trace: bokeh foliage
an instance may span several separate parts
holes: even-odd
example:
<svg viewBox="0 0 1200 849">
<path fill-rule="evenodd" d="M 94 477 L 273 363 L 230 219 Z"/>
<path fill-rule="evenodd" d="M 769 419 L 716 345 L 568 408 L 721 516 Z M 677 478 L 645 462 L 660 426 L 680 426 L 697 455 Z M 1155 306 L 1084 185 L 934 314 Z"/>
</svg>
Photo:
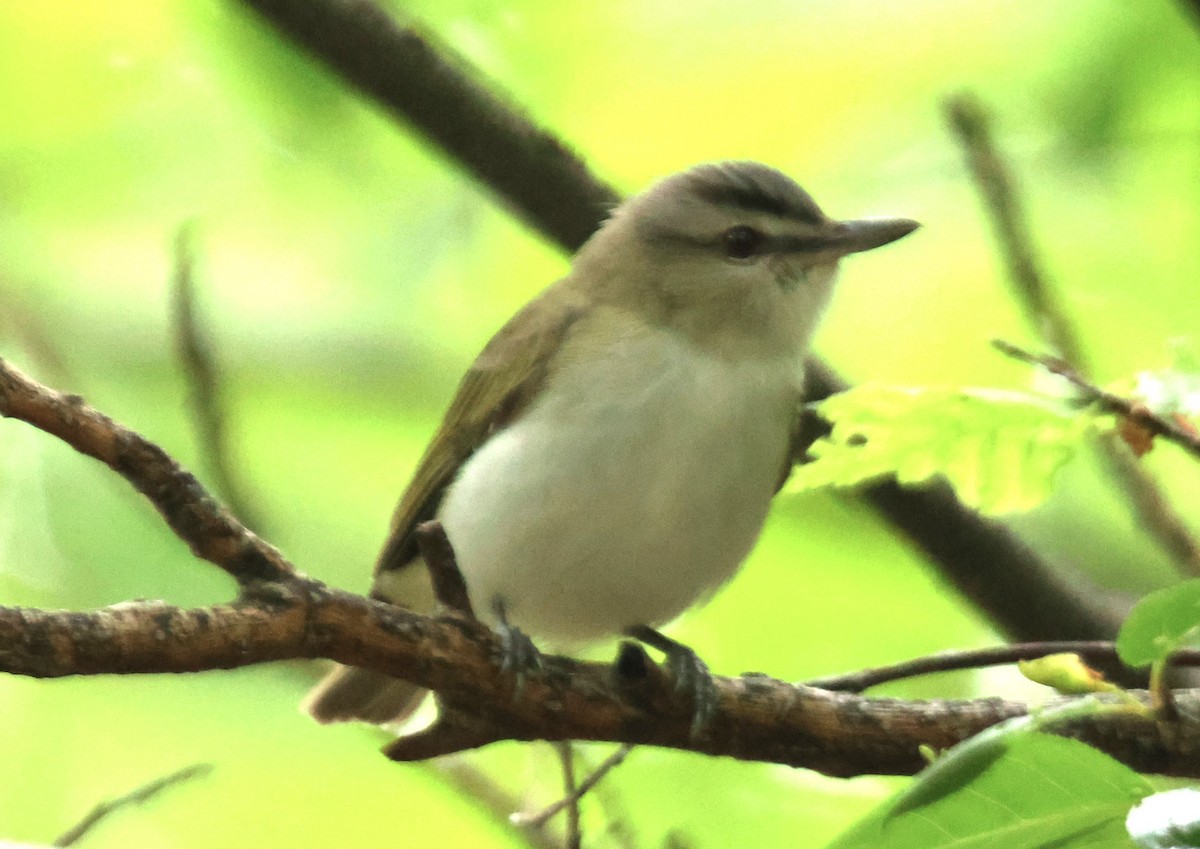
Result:
<svg viewBox="0 0 1200 849">
<path fill-rule="evenodd" d="M 313 65 L 232 0 L 69 2 L 0 4 L 0 353 L 57 387 L 75 391 L 201 471 L 168 321 L 172 239 L 182 222 L 196 221 L 202 301 L 226 376 L 236 466 L 265 518 L 264 533 L 310 574 L 362 590 L 392 506 L 463 367 L 508 314 L 566 268 L 566 261 L 431 151 Z M 1034 344 L 1006 289 L 985 222 L 938 109 L 946 93 L 974 88 L 991 106 L 1029 203 L 1036 237 L 1102 381 L 1170 363 L 1169 339 L 1192 336 L 1200 318 L 1200 156 L 1200 38 L 1182 10 L 1168 0 L 835 2 L 680 3 L 423 0 L 402 5 L 579 148 L 601 175 L 628 191 L 696 161 L 748 156 L 791 172 L 835 215 L 899 214 L 921 219 L 926 229 L 892 248 L 851 260 L 818 347 L 851 380 L 1027 389 L 1031 375 L 987 348 L 994 335 Z M 381 736 L 363 728 L 318 729 L 294 709 L 316 668 L 299 665 L 192 676 L 43 682 L 0 678 L 0 747 L 8 767 L 0 781 L 0 837 L 48 842 L 96 802 L 197 760 L 215 763 L 213 775 L 106 823 L 88 846 L 370 845 L 402 841 L 471 846 L 514 845 L 507 828 L 425 766 L 391 766 L 374 753 Z M 673 631 L 726 674 L 754 670 L 793 680 L 996 639 L 899 540 L 850 497 L 812 493 L 780 498 L 760 546 L 737 581 Z M 0 432 L 0 582 L 4 602 L 82 608 L 146 596 L 194 605 L 224 599 L 232 588 L 216 570 L 196 562 L 140 499 L 104 470 L 24 425 L 4 422 Z M 605 807 L 650 848 L 674 830 L 691 846 L 824 844 L 896 786 L 881 779 L 838 781 L 789 770 L 638 750 L 585 813 L 592 835 L 603 829 Z M 1141 592 L 1171 580 L 1166 564 L 1082 458 L 1069 466 L 1051 501 L 1013 521 L 1049 554 L 1118 587 Z M 555 759 L 537 746 L 503 745 L 475 759 L 515 793 L 546 800 L 557 789 Z M 1017 692 L 1016 677 L 991 674 L 911 683 L 892 691 L 914 695 Z M 1148 459 L 1185 507 L 1200 494 L 1192 468 L 1162 447 Z"/>
</svg>

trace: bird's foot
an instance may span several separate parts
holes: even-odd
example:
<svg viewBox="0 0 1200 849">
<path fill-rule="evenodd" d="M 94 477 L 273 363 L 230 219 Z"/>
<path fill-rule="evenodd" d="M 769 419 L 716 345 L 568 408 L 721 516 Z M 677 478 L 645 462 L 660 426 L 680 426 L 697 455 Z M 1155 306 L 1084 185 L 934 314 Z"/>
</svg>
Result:
<svg viewBox="0 0 1200 849">
<path fill-rule="evenodd" d="M 715 717 L 718 707 L 718 700 L 716 687 L 708 667 L 691 648 L 667 637 L 649 626 L 635 626 L 626 631 L 629 636 L 664 653 L 667 667 L 674 679 L 676 693 L 691 695 L 693 705 L 693 715 L 689 734 L 692 739 L 698 739 L 706 733 Z"/>
<path fill-rule="evenodd" d="M 521 696 L 529 674 L 539 671 L 542 667 L 542 656 L 530 638 L 517 627 L 509 623 L 503 599 L 498 597 L 492 601 L 492 610 L 497 622 L 496 631 L 501 639 L 502 652 L 501 671 L 513 673 L 515 677 L 514 700 Z"/>
</svg>

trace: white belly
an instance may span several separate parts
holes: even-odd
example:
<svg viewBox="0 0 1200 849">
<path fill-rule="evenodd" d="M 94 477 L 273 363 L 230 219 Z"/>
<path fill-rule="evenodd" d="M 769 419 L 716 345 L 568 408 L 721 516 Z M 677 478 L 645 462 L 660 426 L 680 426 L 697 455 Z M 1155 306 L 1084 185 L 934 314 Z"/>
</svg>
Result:
<svg viewBox="0 0 1200 849">
<path fill-rule="evenodd" d="M 496 598 L 502 601 L 510 622 L 536 637 L 567 644 L 613 636 L 634 625 L 657 625 L 668 621 L 731 578 L 759 534 L 787 451 L 789 426 L 799 395 L 799 372 L 792 360 L 735 365 L 696 351 L 685 342 L 662 331 L 652 331 L 603 357 L 592 357 L 558 373 L 539 399 L 517 422 L 488 440 L 466 465 L 444 499 L 440 515 L 452 543 L 477 614 L 490 617 Z"/>
</svg>

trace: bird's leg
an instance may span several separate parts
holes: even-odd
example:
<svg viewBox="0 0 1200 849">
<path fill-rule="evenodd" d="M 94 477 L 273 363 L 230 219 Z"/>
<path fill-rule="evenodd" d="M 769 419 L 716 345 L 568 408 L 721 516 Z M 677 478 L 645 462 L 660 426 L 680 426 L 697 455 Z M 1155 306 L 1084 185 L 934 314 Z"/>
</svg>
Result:
<svg viewBox="0 0 1200 849">
<path fill-rule="evenodd" d="M 435 519 L 418 524 L 414 533 L 421 556 L 427 566 L 437 601 L 448 610 L 463 614 L 473 619 L 478 619 L 470 601 L 464 578 L 458 565 L 456 554 L 441 522 Z"/>
<path fill-rule="evenodd" d="M 711 674 L 706 665 L 692 649 L 667 637 L 649 626 L 639 625 L 627 629 L 626 633 L 631 637 L 664 653 L 668 667 L 675 681 L 676 692 L 690 694 L 693 700 L 693 717 L 690 732 L 692 739 L 699 738 L 707 730 L 716 714 L 718 703 L 716 688 Z"/>
<path fill-rule="evenodd" d="M 501 670 L 515 674 L 514 699 L 519 698 L 523 691 L 528 673 L 539 670 L 542 665 L 541 654 L 528 636 L 518 628 L 508 622 L 504 598 L 497 596 L 492 600 L 491 607 L 497 622 L 496 631 L 501 638 L 502 650 Z"/>
</svg>

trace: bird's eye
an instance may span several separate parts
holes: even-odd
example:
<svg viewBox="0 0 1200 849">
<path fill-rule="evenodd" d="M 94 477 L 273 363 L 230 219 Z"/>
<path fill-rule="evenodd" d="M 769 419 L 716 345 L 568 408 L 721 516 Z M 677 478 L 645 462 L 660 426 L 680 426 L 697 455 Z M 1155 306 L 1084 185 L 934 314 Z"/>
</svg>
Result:
<svg viewBox="0 0 1200 849">
<path fill-rule="evenodd" d="M 726 230 L 721 234 L 720 241 L 721 246 L 726 256 L 731 259 L 741 260 L 748 259 L 760 253 L 766 241 L 766 236 L 760 231 L 746 225 L 737 225 Z"/>
</svg>

